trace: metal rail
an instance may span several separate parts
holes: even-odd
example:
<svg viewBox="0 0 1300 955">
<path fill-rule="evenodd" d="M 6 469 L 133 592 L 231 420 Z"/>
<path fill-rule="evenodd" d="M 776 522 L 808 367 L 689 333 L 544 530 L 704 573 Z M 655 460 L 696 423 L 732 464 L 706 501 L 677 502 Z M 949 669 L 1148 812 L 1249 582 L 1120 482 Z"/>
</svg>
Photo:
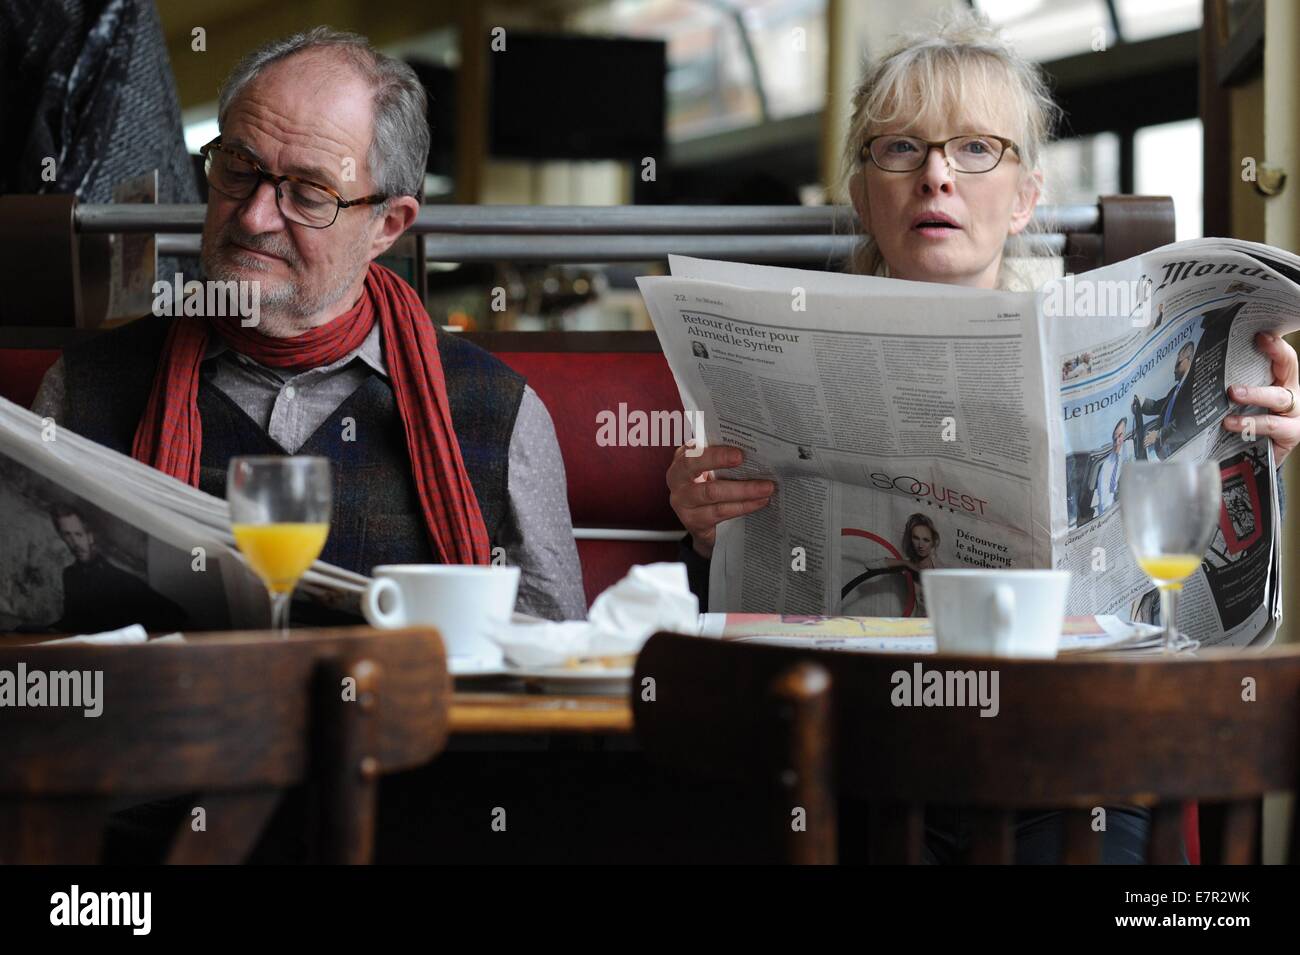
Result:
<svg viewBox="0 0 1300 955">
<path fill-rule="evenodd" d="M 850 207 L 644 206 L 512 206 L 436 205 L 423 207 L 410 231 L 423 235 L 427 261 L 468 262 L 491 261 L 601 263 L 664 259 L 669 253 L 760 262 L 828 263 L 848 257 L 856 241 L 856 217 Z M 197 255 L 205 210 L 204 205 L 162 205 L 94 204 L 75 207 L 74 227 L 83 234 L 157 232 L 161 255 Z M 1096 204 L 1041 207 L 1028 243 L 1032 255 L 1062 256 L 1065 249 L 1065 233 L 1094 232 L 1100 227 L 1100 212 Z"/>
<path fill-rule="evenodd" d="M 632 262 L 665 259 L 669 253 L 709 258 L 733 259 L 751 262 L 830 262 L 848 257 L 857 239 L 850 235 L 763 235 L 549 236 L 453 236 L 429 235 L 424 238 L 426 259 L 431 262 L 489 262 L 494 261 L 595 263 Z M 158 236 L 159 255 L 199 255 L 200 237 L 193 235 L 162 234 Z M 1059 234 L 1035 235 L 1028 240 L 1031 255 L 1063 256 L 1066 236 Z"/>
<path fill-rule="evenodd" d="M 856 231 L 856 216 L 849 206 L 540 206 L 424 205 L 410 231 L 420 234 L 536 235 L 769 234 L 849 234 Z M 75 229 L 82 233 L 201 233 L 205 205 L 86 204 L 74 208 Z M 1097 205 L 1041 206 L 1035 216 L 1036 228 L 1045 233 L 1097 232 L 1101 216 Z"/>
</svg>

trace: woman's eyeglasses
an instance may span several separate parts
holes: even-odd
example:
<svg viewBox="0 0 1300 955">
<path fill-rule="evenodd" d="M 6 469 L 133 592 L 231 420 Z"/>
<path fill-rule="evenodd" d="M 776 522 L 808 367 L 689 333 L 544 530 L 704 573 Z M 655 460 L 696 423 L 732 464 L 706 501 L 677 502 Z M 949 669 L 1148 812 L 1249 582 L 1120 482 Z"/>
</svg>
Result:
<svg viewBox="0 0 1300 955">
<path fill-rule="evenodd" d="M 235 149 L 221 144 L 219 137 L 199 149 L 205 161 L 205 173 L 210 187 L 225 196 L 238 200 L 248 199 L 264 180 L 273 185 L 279 210 L 287 220 L 312 228 L 325 228 L 333 224 L 341 209 L 362 205 L 372 205 L 384 202 L 389 196 L 378 194 L 347 201 L 330 187 L 295 176 L 273 174 L 264 169 L 258 162 Z"/>
<path fill-rule="evenodd" d="M 882 170 L 892 172 L 911 172 L 923 167 L 931 148 L 939 148 L 956 171 L 968 173 L 986 173 L 996 167 L 1007 151 L 1013 151 L 1019 156 L 1019 147 L 1012 140 L 998 136 L 982 134 L 957 136 L 944 141 L 931 141 L 919 138 L 894 134 L 885 134 L 872 137 L 862 147 L 861 154 L 863 161 L 869 159 Z"/>
</svg>

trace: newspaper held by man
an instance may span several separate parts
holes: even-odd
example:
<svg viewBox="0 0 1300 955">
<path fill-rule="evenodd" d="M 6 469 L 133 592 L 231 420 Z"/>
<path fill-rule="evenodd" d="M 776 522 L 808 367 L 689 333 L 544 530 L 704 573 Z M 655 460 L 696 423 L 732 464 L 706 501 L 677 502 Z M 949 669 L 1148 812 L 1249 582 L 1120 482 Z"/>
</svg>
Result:
<svg viewBox="0 0 1300 955">
<path fill-rule="evenodd" d="M 710 572 L 710 610 L 767 613 L 920 616 L 926 611 L 919 573 L 929 567 L 1059 567 L 1074 571 L 1067 613 L 1151 619 L 1155 591 L 1126 546 L 1117 481 L 1127 460 L 1216 460 L 1224 475 L 1224 518 L 1201 567 L 1184 585 L 1182 618 L 1190 635 L 1209 646 L 1271 641 L 1278 617 L 1278 487 L 1270 442 L 1224 431 L 1227 383 L 1267 384 L 1270 365 L 1253 344 L 1256 332 L 1300 329 L 1300 258 L 1282 250 L 1237 240 L 1206 239 L 1172 244 L 1103 269 L 1050 281 L 1034 292 L 991 291 L 880 278 L 670 257 L 671 275 L 638 280 L 689 417 L 703 422 L 702 443 L 735 445 L 745 452 L 745 465 L 719 474 L 773 479 L 779 487 L 766 508 L 719 525 Z"/>
<path fill-rule="evenodd" d="M 7 530 L 0 543 L 0 630 L 29 632 L 92 632 L 138 624 L 150 631 L 263 627 L 270 614 L 266 590 L 234 545 L 227 504 L 133 459 L 84 438 L 7 400 L 0 399 L 0 521 Z M 318 561 L 304 575 L 297 593 L 311 603 L 357 616 L 367 577 Z"/>
</svg>

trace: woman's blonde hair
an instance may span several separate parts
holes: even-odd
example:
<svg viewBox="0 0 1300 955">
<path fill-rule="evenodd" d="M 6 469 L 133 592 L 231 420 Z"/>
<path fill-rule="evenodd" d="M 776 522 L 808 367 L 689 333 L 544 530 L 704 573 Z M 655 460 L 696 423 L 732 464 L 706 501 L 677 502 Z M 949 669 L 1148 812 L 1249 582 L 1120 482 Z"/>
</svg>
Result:
<svg viewBox="0 0 1300 955">
<path fill-rule="evenodd" d="M 865 67 L 863 79 L 854 91 L 852 116 L 843 156 L 843 186 L 847 188 L 853 176 L 864 168 L 861 150 L 870 132 L 904 128 L 914 121 L 946 120 L 954 104 L 973 104 L 980 109 L 1006 103 L 1008 115 L 1018 118 L 1018 129 L 984 131 L 1008 136 L 1020 146 L 1021 182 L 1038 169 L 1041 155 L 1060 113 L 1037 65 L 1021 56 L 978 12 L 957 9 L 938 21 L 931 31 L 901 35 L 892 49 Z M 864 234 L 847 263 L 848 271 L 861 274 L 887 274 L 887 266 L 873 237 Z M 1028 254 L 1024 233 L 1010 238 L 999 276 L 999 285 L 1004 287 L 1019 279 L 1006 264 L 1007 258 Z"/>
</svg>

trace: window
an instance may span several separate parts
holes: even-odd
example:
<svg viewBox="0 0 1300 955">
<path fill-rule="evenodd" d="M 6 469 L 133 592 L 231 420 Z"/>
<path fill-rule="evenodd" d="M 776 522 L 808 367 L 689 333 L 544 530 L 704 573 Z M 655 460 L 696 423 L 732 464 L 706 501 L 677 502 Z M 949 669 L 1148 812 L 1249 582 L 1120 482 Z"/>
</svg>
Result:
<svg viewBox="0 0 1300 955">
<path fill-rule="evenodd" d="M 1092 51 L 1098 38 L 1108 46 L 1114 41 L 1110 18 L 1103 0 L 977 0 L 976 5 L 1025 57 L 1040 62 Z"/>
<path fill-rule="evenodd" d="M 637 37 L 655 37 L 668 42 L 668 137 L 675 141 L 763 122 L 764 99 L 769 119 L 812 113 L 824 106 L 827 53 L 825 0 L 721 0 L 707 4 L 686 0 L 619 0 L 575 15 L 574 24 L 578 29 Z M 754 82 L 756 63 L 759 83 Z"/>
<path fill-rule="evenodd" d="M 1117 0 L 1117 11 L 1124 41 L 1134 41 L 1199 29 L 1201 24 L 1202 0 Z"/>
<path fill-rule="evenodd" d="M 1176 240 L 1202 237 L 1202 129 L 1200 119 L 1190 119 L 1139 129 L 1134 137 L 1135 193 L 1147 195 L 1170 195 L 1174 199 Z"/>
<path fill-rule="evenodd" d="M 1108 48 L 1117 41 L 1105 0 L 977 0 L 976 6 L 998 26 L 1025 56 L 1041 62 L 1096 50 L 1100 39 Z M 1120 34 L 1126 43 L 1198 29 L 1201 21 L 1201 0 L 1114 0 Z"/>
<path fill-rule="evenodd" d="M 1119 135 L 1107 132 L 1094 135 L 1062 140 L 1049 144 L 1043 153 L 1041 165 L 1044 174 L 1046 195 L 1043 200 L 1051 204 L 1095 204 L 1099 196 L 1117 194 L 1121 191 L 1119 168 Z"/>
</svg>

